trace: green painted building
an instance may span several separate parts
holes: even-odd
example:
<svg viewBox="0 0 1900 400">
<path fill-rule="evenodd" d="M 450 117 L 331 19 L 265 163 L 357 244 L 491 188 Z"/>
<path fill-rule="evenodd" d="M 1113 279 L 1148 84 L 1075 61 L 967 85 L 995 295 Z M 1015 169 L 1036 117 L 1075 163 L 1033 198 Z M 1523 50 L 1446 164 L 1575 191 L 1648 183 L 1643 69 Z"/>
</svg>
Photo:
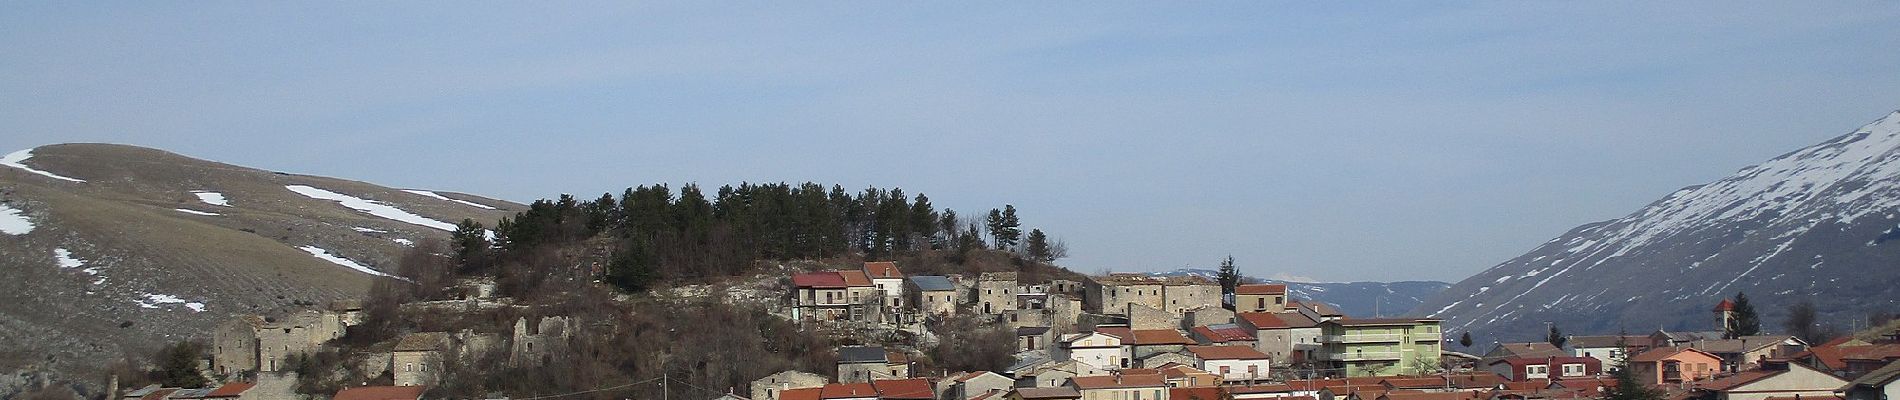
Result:
<svg viewBox="0 0 1900 400">
<path fill-rule="evenodd" d="M 1340 319 L 1320 322 L 1322 348 L 1315 357 L 1340 375 L 1352 377 L 1431 374 L 1438 371 L 1443 337 L 1439 319 Z"/>
</svg>

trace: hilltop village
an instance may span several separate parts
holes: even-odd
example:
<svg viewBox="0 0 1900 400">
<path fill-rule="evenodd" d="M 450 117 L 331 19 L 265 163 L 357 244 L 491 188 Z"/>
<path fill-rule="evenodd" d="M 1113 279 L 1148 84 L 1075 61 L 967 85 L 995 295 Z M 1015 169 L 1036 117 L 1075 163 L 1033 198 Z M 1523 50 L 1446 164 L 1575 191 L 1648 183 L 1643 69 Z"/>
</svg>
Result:
<svg viewBox="0 0 1900 400">
<path fill-rule="evenodd" d="M 842 332 L 854 344 L 821 349 L 836 362 L 821 370 L 781 370 L 736 388 L 689 387 L 660 378 L 625 385 L 661 385 L 665 398 L 732 400 L 1206 400 L 1229 399 L 1347 400 L 1497 400 L 1618 398 L 1616 368 L 1659 400 L 1890 399 L 1900 387 L 1900 330 L 1890 325 L 1865 334 L 1812 345 L 1793 336 L 1657 331 L 1647 335 L 1565 336 L 1556 343 L 1462 344 L 1442 331 L 1439 320 L 1420 318 L 1363 318 L 1341 314 L 1328 304 L 1289 297 L 1284 284 L 1239 284 L 1228 290 L 1209 278 L 1113 274 L 1083 278 L 1025 281 L 1017 272 L 989 272 L 966 275 L 908 275 L 897 262 L 863 262 L 860 268 L 796 272 L 762 286 L 773 293 L 723 292 L 726 302 L 751 298 L 769 305 L 774 316 L 808 331 Z M 348 369 L 368 379 L 330 393 L 299 393 L 299 372 L 311 354 L 334 343 L 366 318 L 358 302 L 339 303 L 275 316 L 241 316 L 218 327 L 200 370 L 211 384 L 191 389 L 154 385 L 114 392 L 122 400 L 331 398 L 341 400 L 421 399 L 469 354 L 499 353 L 508 365 L 548 368 L 576 349 L 577 335 L 589 321 L 558 315 L 516 318 L 509 333 L 409 332 L 362 349 Z M 980 339 L 1010 341 L 1008 366 L 991 370 L 947 370 L 922 361 L 932 356 L 977 350 L 955 348 L 943 320 L 975 321 L 987 329 L 1014 334 Z M 511 299 L 494 297 L 493 281 L 469 280 L 462 299 L 404 304 L 405 310 L 511 308 Z M 1735 318 L 1733 302 L 1716 305 L 1711 326 L 1725 326 Z M 1477 354 L 1447 350 L 1455 346 L 1486 350 Z M 555 398 L 570 395 L 514 395 L 519 398 Z"/>
</svg>

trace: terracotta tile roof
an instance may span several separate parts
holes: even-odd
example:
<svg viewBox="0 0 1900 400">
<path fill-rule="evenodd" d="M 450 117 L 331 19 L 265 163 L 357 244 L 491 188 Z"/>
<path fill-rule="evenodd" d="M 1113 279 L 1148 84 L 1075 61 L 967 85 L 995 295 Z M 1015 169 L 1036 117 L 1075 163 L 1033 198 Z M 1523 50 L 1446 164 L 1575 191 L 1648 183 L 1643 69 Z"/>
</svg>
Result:
<svg viewBox="0 0 1900 400">
<path fill-rule="evenodd" d="M 989 391 L 971 398 L 968 400 L 984 400 L 988 399 L 995 398 L 1000 394 L 1005 393 L 1001 391 L 996 391 L 992 390 L 994 391 Z"/>
<path fill-rule="evenodd" d="M 908 364 L 910 361 L 909 355 L 906 353 L 898 351 L 887 351 L 885 359 L 888 364 L 896 365 L 903 364 Z"/>
<path fill-rule="evenodd" d="M 843 280 L 845 285 L 849 287 L 868 287 L 873 285 L 869 277 L 864 271 L 858 270 L 848 270 L 846 271 L 837 271 L 837 273 Z"/>
<path fill-rule="evenodd" d="M 1229 359 L 1250 360 L 1268 359 L 1267 355 L 1249 346 L 1188 346 L 1186 350 L 1203 360 L 1225 360 Z"/>
<path fill-rule="evenodd" d="M 880 262 L 865 262 L 863 265 L 863 270 L 870 278 L 903 278 L 904 276 L 893 261 L 884 261 Z"/>
<path fill-rule="evenodd" d="M 928 380 L 921 378 L 909 379 L 873 380 L 872 385 L 877 391 L 880 397 L 884 399 L 918 399 L 927 400 L 935 398 L 935 393 Z"/>
<path fill-rule="evenodd" d="M 1287 384 L 1249 384 L 1245 385 L 1231 385 L 1225 386 L 1230 393 L 1241 394 L 1266 393 L 1288 393 L 1294 391 L 1294 387 Z"/>
<path fill-rule="evenodd" d="M 1869 372 L 1853 380 L 1846 385 L 1839 389 L 1839 391 L 1845 391 L 1858 387 L 1877 387 L 1889 384 L 1897 379 L 1900 379 L 1900 361 L 1896 361 L 1882 367 Z"/>
<path fill-rule="evenodd" d="M 779 400 L 821 400 L 823 387 L 814 387 L 812 388 L 805 388 L 789 389 L 779 392 L 778 396 Z"/>
<path fill-rule="evenodd" d="M 1736 305 L 1731 301 L 1727 299 L 1724 299 L 1714 307 L 1712 311 L 1717 312 L 1729 311 L 1733 311 Z"/>
<path fill-rule="evenodd" d="M 1287 288 L 1285 284 L 1249 284 L 1236 287 L 1235 294 L 1252 295 L 1282 295 L 1286 294 Z"/>
<path fill-rule="evenodd" d="M 1071 378 L 1071 384 L 1079 390 L 1125 388 L 1158 387 L 1166 387 L 1165 376 L 1158 374 L 1139 374 L 1137 375 L 1115 375 L 1085 376 Z"/>
<path fill-rule="evenodd" d="M 1094 332 L 1115 337 L 1125 342 L 1129 342 L 1135 340 L 1131 329 L 1127 327 L 1096 327 Z"/>
<path fill-rule="evenodd" d="M 1255 337 L 1244 329 L 1235 324 L 1220 324 L 1216 325 L 1202 326 L 1193 328 L 1193 332 L 1197 335 L 1210 341 L 1216 343 L 1223 343 L 1235 341 L 1255 341 Z"/>
<path fill-rule="evenodd" d="M 1016 396 L 1026 399 L 1073 399 L 1080 398 L 1081 394 L 1073 388 L 1064 386 L 1050 387 L 1020 388 L 1015 389 Z"/>
<path fill-rule="evenodd" d="M 1491 388 L 1508 381 L 1501 375 L 1490 372 L 1481 372 L 1472 374 L 1452 376 L 1452 384 L 1456 387 L 1463 389 Z"/>
<path fill-rule="evenodd" d="M 1288 324 L 1277 316 L 1271 313 L 1261 312 L 1247 312 L 1245 313 L 1237 313 L 1236 317 L 1247 322 L 1258 329 L 1269 329 L 1290 328 Z"/>
<path fill-rule="evenodd" d="M 845 288 L 846 284 L 843 277 L 835 271 L 824 271 L 818 272 L 796 274 L 792 278 L 794 286 L 800 288 Z"/>
<path fill-rule="evenodd" d="M 1170 378 L 1181 378 L 1191 374 L 1208 374 L 1209 372 L 1189 366 L 1168 363 L 1170 364 L 1159 369 L 1162 374 Z"/>
<path fill-rule="evenodd" d="M 1566 352 L 1546 342 L 1531 342 L 1527 343 L 1501 343 L 1486 355 L 1498 354 L 1502 356 L 1491 356 L 1494 361 L 1498 357 L 1537 357 L 1570 356 Z"/>
<path fill-rule="evenodd" d="M 205 398 L 214 398 L 237 397 L 246 391 L 255 386 L 255 384 L 246 382 L 233 382 L 221 386 L 207 394 Z"/>
<path fill-rule="evenodd" d="M 875 388 L 869 383 L 834 383 L 823 386 L 820 395 L 820 399 L 862 398 L 879 396 Z"/>
<path fill-rule="evenodd" d="M 1410 389 L 1443 388 L 1448 386 L 1447 378 L 1438 377 L 1393 377 L 1382 380 L 1381 384 L 1386 387 L 1393 389 Z"/>
<path fill-rule="evenodd" d="M 1421 392 L 1396 390 L 1387 392 L 1377 398 L 1388 400 L 1454 400 L 1477 399 L 1485 398 L 1484 394 L 1472 392 Z"/>
<path fill-rule="evenodd" d="M 1627 336 L 1609 335 L 1587 336 L 1580 335 L 1568 337 L 1567 345 L 1573 348 L 1608 348 L 1615 347 L 1618 340 L 1620 339 L 1624 342 L 1626 346 L 1636 346 L 1645 344 L 1650 342 L 1649 338 L 1645 336 Z"/>
<path fill-rule="evenodd" d="M 1788 371 L 1776 371 L 1752 370 L 1737 373 L 1698 384 L 1698 388 L 1716 391 L 1726 391 L 1764 379 L 1784 373 Z"/>
<path fill-rule="evenodd" d="M 160 388 L 150 392 L 141 398 L 141 400 L 159 400 L 165 398 L 174 392 L 179 391 L 179 388 Z"/>
<path fill-rule="evenodd" d="M 425 388 L 421 386 L 366 386 L 362 387 L 346 388 L 339 391 L 331 400 L 413 400 L 418 399 L 423 395 Z"/>
<path fill-rule="evenodd" d="M 1348 318 L 1328 322 L 1336 323 L 1342 326 L 1369 326 L 1392 325 L 1414 325 L 1423 322 L 1437 322 L 1437 319 L 1423 318 Z"/>
<path fill-rule="evenodd" d="M 1154 329 L 1146 330 L 1131 330 L 1134 340 L 1132 344 L 1137 345 L 1192 345 L 1198 343 L 1184 336 L 1179 330 L 1171 329 Z"/>
<path fill-rule="evenodd" d="M 1629 362 L 1655 362 L 1670 358 L 1682 353 L 1691 352 L 1698 353 L 1707 357 L 1719 359 L 1720 357 L 1708 353 L 1701 350 L 1685 347 L 1662 347 L 1649 350 L 1638 354 L 1629 358 Z"/>
<path fill-rule="evenodd" d="M 1168 398 L 1174 400 L 1218 400 L 1223 398 L 1222 393 L 1223 389 L 1219 387 L 1192 387 L 1188 388 L 1173 388 L 1169 389 Z"/>
<path fill-rule="evenodd" d="M 1519 357 L 1499 359 L 1486 364 L 1487 366 L 1502 363 L 1508 364 L 1514 367 L 1520 367 L 1528 365 L 1550 365 L 1573 364 L 1579 363 L 1589 365 L 1596 365 L 1600 366 L 1601 360 L 1591 357 L 1581 357 L 1567 356 L 1565 357 Z"/>
</svg>

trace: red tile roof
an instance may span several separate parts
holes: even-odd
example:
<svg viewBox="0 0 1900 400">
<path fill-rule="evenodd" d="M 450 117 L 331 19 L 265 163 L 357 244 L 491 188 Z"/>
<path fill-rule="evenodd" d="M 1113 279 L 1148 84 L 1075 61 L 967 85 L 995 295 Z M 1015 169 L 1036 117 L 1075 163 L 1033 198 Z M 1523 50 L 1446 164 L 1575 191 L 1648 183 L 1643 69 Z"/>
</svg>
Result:
<svg viewBox="0 0 1900 400">
<path fill-rule="evenodd" d="M 178 388 L 161 388 L 151 392 L 145 396 L 141 397 L 141 400 L 157 400 L 162 399 L 179 390 Z"/>
<path fill-rule="evenodd" d="M 1223 398 L 1222 394 L 1223 388 L 1217 387 L 1196 387 L 1192 388 L 1170 388 L 1168 398 L 1174 400 L 1218 400 Z"/>
<path fill-rule="evenodd" d="M 1723 299 L 1721 302 L 1716 305 L 1712 311 L 1719 312 L 1729 311 L 1733 311 L 1736 305 L 1731 301 L 1727 299 Z"/>
<path fill-rule="evenodd" d="M 935 398 L 935 393 L 928 380 L 921 378 L 909 379 L 874 380 L 872 384 L 882 399 L 918 399 L 927 400 Z"/>
<path fill-rule="evenodd" d="M 872 278 L 903 278 L 904 276 L 893 261 L 884 261 L 880 262 L 865 262 L 863 266 L 863 271 Z"/>
<path fill-rule="evenodd" d="M 1245 295 L 1282 295 L 1286 294 L 1286 285 L 1280 284 L 1250 284 L 1248 285 L 1241 285 L 1236 288 L 1235 293 Z"/>
<path fill-rule="evenodd" d="M 1071 378 L 1071 384 L 1080 390 L 1126 388 L 1157 387 L 1166 387 L 1165 376 L 1158 374 L 1143 374 L 1141 375 L 1117 375 L 1085 376 Z"/>
<path fill-rule="evenodd" d="M 331 400 L 417 400 L 423 395 L 425 388 L 421 386 L 366 386 L 362 387 L 346 388 L 339 391 Z"/>
<path fill-rule="evenodd" d="M 855 287 L 868 287 L 873 285 L 869 277 L 864 271 L 858 270 L 849 270 L 847 271 L 837 271 L 837 274 L 841 276 L 846 286 Z"/>
<path fill-rule="evenodd" d="M 1787 372 L 1783 371 L 1750 370 L 1719 378 L 1700 384 L 1699 388 L 1716 391 L 1727 391 L 1751 383 Z"/>
<path fill-rule="evenodd" d="M 812 388 L 806 388 L 788 389 L 780 392 L 778 396 L 779 400 L 821 400 L 823 387 L 814 387 Z"/>
<path fill-rule="evenodd" d="M 1132 344 L 1137 345 L 1192 345 L 1197 343 L 1188 338 L 1179 331 L 1174 329 L 1153 329 L 1151 330 L 1132 330 L 1134 340 Z"/>
<path fill-rule="evenodd" d="M 817 272 L 797 274 L 791 278 L 795 287 L 804 288 L 842 288 L 846 287 L 846 283 L 843 277 L 835 271 L 825 271 L 823 272 Z"/>
<path fill-rule="evenodd" d="M 821 399 L 863 398 L 879 396 L 875 388 L 869 383 L 834 383 L 823 386 L 820 395 Z"/>
<path fill-rule="evenodd" d="M 1126 327 L 1096 327 L 1094 332 L 1116 337 L 1124 342 L 1128 342 L 1134 340 L 1134 337 L 1130 328 Z"/>
<path fill-rule="evenodd" d="M 1202 360 L 1231 359 L 1247 360 L 1268 359 L 1267 355 L 1249 346 L 1189 346 L 1185 349 Z"/>
<path fill-rule="evenodd" d="M 234 382 L 223 385 L 205 395 L 206 398 L 238 397 L 246 391 L 255 386 L 255 384 L 246 382 Z"/>
<path fill-rule="evenodd" d="M 1269 329 L 1286 328 L 1291 327 L 1287 323 L 1272 313 L 1260 312 L 1248 312 L 1235 314 L 1240 319 L 1246 321 L 1257 329 Z"/>
<path fill-rule="evenodd" d="M 1515 367 L 1520 367 L 1528 365 L 1558 365 L 1570 363 L 1579 363 L 1589 365 L 1594 364 L 1600 366 L 1601 360 L 1591 357 L 1580 357 L 1569 356 L 1565 357 L 1522 357 L 1501 359 L 1493 361 L 1486 366 L 1501 363 L 1505 363 Z"/>
<path fill-rule="evenodd" d="M 1210 326 L 1193 327 L 1193 331 L 1199 336 L 1216 343 L 1222 343 L 1234 341 L 1255 341 L 1255 337 L 1244 329 L 1234 325 L 1224 325 L 1218 328 Z"/>
</svg>

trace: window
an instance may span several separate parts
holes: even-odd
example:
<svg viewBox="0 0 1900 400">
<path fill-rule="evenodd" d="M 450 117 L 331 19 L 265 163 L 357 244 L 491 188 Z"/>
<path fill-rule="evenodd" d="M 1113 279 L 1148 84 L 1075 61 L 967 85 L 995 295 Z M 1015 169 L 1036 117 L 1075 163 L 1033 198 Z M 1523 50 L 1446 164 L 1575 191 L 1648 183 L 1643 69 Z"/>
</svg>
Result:
<svg viewBox="0 0 1900 400">
<path fill-rule="evenodd" d="M 405 363 L 404 371 L 407 372 L 412 372 L 414 369 L 414 363 Z"/>
<path fill-rule="evenodd" d="M 1577 377 L 1584 376 L 1586 372 L 1585 364 L 1562 364 L 1562 376 L 1567 377 Z"/>
<path fill-rule="evenodd" d="M 1219 367 L 1219 373 L 1222 375 L 1226 375 L 1230 374 L 1230 366 L 1229 366 L 1224 365 Z"/>
<path fill-rule="evenodd" d="M 1265 308 L 1265 298 L 1257 298 L 1257 303 L 1256 308 Z"/>
<path fill-rule="evenodd" d="M 1278 305 L 1284 304 L 1284 298 L 1282 297 L 1275 297 L 1275 304 Z"/>
<path fill-rule="evenodd" d="M 1248 369 L 1248 373 L 1250 377 L 1255 377 L 1259 376 L 1258 365 L 1249 365 L 1247 369 Z"/>
<path fill-rule="evenodd" d="M 1542 378 L 1548 376 L 1548 365 L 1530 365 L 1525 367 L 1526 378 Z"/>
</svg>

